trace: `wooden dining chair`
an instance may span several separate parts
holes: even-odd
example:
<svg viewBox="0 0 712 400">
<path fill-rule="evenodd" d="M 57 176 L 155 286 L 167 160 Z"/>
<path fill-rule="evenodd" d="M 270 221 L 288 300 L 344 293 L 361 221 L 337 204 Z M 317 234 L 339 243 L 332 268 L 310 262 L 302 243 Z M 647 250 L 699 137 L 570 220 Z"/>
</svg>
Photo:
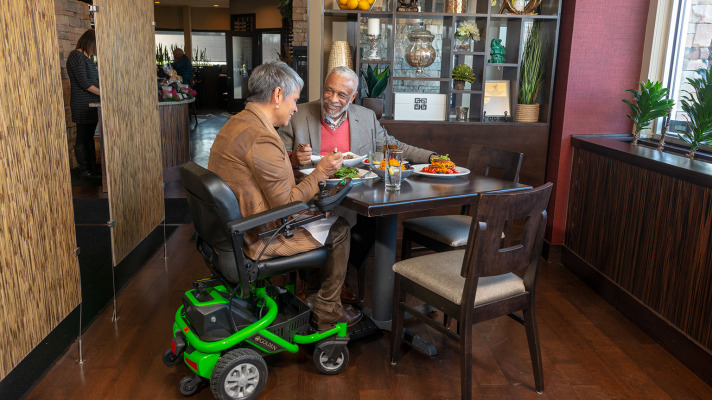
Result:
<svg viewBox="0 0 712 400">
<path fill-rule="evenodd" d="M 532 364 L 536 392 L 542 392 L 544 387 L 542 365 L 535 315 L 535 291 L 546 223 L 546 209 L 553 184 L 549 183 L 535 189 L 505 193 L 482 194 L 474 205 L 476 209 L 470 228 L 466 249 L 430 254 L 401 261 L 392 266 L 395 273 L 391 349 L 391 364 L 395 365 L 400 357 L 405 311 L 450 338 L 459 342 L 461 374 L 461 398 L 469 400 L 472 396 L 472 333 L 474 324 L 500 316 L 509 315 L 524 325 Z M 458 319 L 460 327 L 456 333 L 405 303 L 407 293 Z M 501 237 L 505 224 L 523 220 L 521 235 L 511 241 L 511 245 L 504 247 Z M 523 279 L 513 273 L 524 269 Z M 522 311 L 522 316 L 513 313 Z"/>
<path fill-rule="evenodd" d="M 417 243 L 429 249 L 437 252 L 453 250 L 465 246 L 467 242 L 471 219 L 468 206 L 464 206 L 460 215 L 430 216 L 414 218 L 403 221 L 403 235 L 401 251 L 401 260 L 411 257 L 413 243 Z M 519 182 L 519 174 L 523 157 L 523 153 L 514 152 L 473 144 L 470 149 L 467 167 L 473 174 L 487 176 L 495 176 L 508 181 Z"/>
</svg>

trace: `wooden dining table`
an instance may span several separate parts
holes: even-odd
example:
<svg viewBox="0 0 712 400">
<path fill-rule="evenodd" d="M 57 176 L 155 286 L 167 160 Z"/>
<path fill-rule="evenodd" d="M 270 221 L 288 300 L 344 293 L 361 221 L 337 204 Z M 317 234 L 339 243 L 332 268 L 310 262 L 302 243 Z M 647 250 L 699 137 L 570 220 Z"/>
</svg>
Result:
<svg viewBox="0 0 712 400">
<path fill-rule="evenodd" d="M 453 206 L 460 206 L 473 203 L 478 195 L 487 192 L 505 192 L 532 188 L 526 185 L 491 177 L 478 176 L 473 174 L 453 177 L 432 177 L 414 174 L 402 181 L 400 191 L 386 190 L 383 179 L 363 181 L 354 186 L 341 205 L 364 216 L 376 219 L 376 234 L 374 256 L 374 268 L 371 309 L 365 310 L 376 326 L 385 330 L 391 330 L 394 273 L 392 267 L 396 261 L 398 218 L 398 214 L 406 212 L 421 211 Z"/>
</svg>

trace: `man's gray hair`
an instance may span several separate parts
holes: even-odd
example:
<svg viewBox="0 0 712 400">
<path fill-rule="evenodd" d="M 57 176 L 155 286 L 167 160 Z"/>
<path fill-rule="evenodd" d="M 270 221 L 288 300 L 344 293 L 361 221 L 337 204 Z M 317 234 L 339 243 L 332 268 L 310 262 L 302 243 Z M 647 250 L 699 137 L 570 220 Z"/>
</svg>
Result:
<svg viewBox="0 0 712 400">
<path fill-rule="evenodd" d="M 355 85 L 356 90 L 358 90 L 359 78 L 355 71 L 348 67 L 344 66 L 338 66 L 330 70 L 327 75 L 325 81 L 329 78 L 330 75 L 334 74 L 350 79 Z"/>
<path fill-rule="evenodd" d="M 270 102 L 271 96 L 276 87 L 280 87 L 284 93 L 285 97 L 301 90 L 304 85 L 302 78 L 291 68 L 286 63 L 279 61 L 268 62 L 255 68 L 248 80 L 248 95 L 247 102 L 253 102 L 265 104 Z"/>
</svg>

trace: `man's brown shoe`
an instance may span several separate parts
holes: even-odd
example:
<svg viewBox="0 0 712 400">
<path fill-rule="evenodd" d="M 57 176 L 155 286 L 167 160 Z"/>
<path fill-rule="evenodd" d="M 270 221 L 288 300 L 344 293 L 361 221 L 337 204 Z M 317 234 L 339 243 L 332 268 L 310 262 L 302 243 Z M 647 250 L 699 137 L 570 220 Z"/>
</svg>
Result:
<svg viewBox="0 0 712 400">
<path fill-rule="evenodd" d="M 348 327 L 362 320 L 363 315 L 360 311 L 348 305 L 342 305 L 341 312 L 335 315 L 325 315 L 315 309 L 312 314 L 312 321 L 317 330 L 321 331 L 330 329 L 337 323 L 346 322 Z"/>
<path fill-rule="evenodd" d="M 357 296 L 349 286 L 345 282 L 342 286 L 340 294 L 340 298 L 342 303 L 355 304 L 357 301 Z"/>
</svg>

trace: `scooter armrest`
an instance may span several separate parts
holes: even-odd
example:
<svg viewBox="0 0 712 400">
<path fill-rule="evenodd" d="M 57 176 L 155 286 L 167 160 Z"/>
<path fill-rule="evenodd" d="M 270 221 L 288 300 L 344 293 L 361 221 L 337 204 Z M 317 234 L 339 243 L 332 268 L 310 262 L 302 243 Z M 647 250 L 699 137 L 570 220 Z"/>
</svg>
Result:
<svg viewBox="0 0 712 400">
<path fill-rule="evenodd" d="M 230 232 L 234 235 L 242 235 L 249 230 L 265 224 L 294 214 L 308 209 L 307 203 L 297 201 L 292 203 L 291 203 L 268 210 L 251 216 L 228 222 L 227 226 Z"/>
</svg>

